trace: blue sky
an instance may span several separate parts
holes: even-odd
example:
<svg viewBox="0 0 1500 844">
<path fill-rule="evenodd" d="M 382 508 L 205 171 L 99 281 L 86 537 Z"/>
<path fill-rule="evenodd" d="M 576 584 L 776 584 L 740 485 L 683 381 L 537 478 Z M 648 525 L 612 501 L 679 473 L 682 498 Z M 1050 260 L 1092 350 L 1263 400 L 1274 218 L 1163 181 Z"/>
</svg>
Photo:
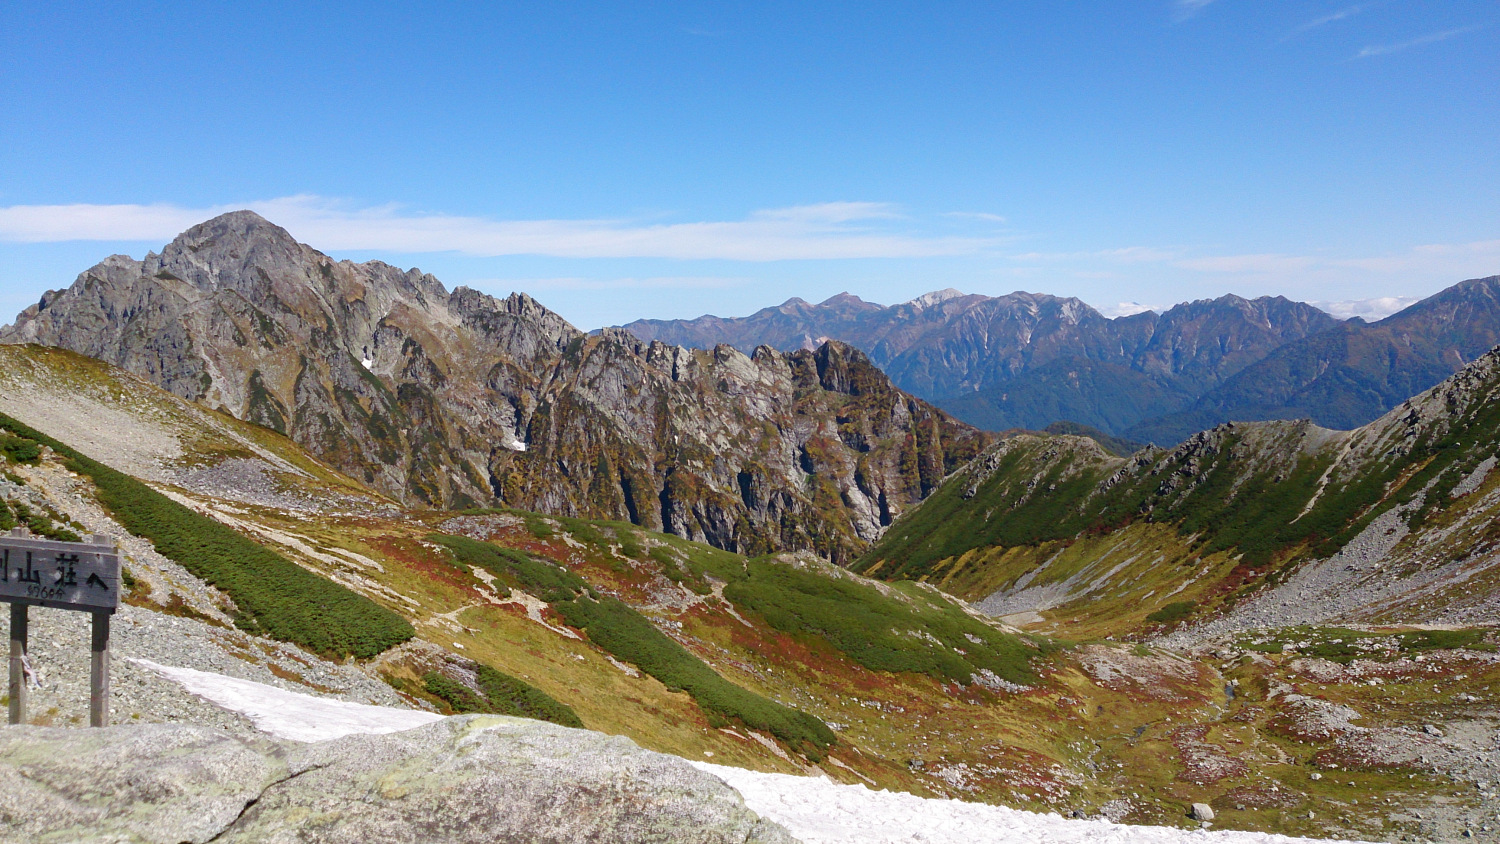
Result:
<svg viewBox="0 0 1500 844">
<path fill-rule="evenodd" d="M 384 260 L 498 294 L 522 288 L 585 329 L 650 316 L 740 315 L 797 295 L 815 302 L 843 290 L 887 304 L 947 286 L 992 295 L 1019 289 L 1076 296 L 1108 310 L 1125 301 L 1157 306 L 1233 292 L 1326 302 L 1424 296 L 1465 278 L 1500 273 L 1500 6 L 1489 0 L 1350 2 L 1151 0 L 1109 3 L 243 3 L 239 4 L 7 2 L 0 9 L 0 321 L 113 251 L 140 256 L 192 223 L 229 208 L 252 207 L 334 257 Z"/>
</svg>

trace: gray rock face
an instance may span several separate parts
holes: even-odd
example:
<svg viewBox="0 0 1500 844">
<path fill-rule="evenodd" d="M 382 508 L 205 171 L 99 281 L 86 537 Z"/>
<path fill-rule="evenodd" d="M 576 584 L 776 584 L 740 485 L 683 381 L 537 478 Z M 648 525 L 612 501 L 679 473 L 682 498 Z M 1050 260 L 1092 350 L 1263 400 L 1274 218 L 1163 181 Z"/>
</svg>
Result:
<svg viewBox="0 0 1500 844">
<path fill-rule="evenodd" d="M 121 841 L 169 844 L 207 841 L 234 823 L 246 805 L 255 800 L 268 785 L 289 775 L 284 750 L 273 742 L 241 739 L 219 731 L 196 726 L 150 725 L 135 727 L 122 726 L 96 730 L 25 727 L 0 728 L 0 835 L 7 841 Z"/>
<path fill-rule="evenodd" d="M 0 342 L 58 346 L 114 363 L 179 395 L 283 432 L 338 469 L 406 502 L 458 508 L 499 503 L 563 515 L 613 518 L 746 552 L 808 549 L 840 561 L 853 555 L 989 441 L 984 435 L 894 388 L 863 354 L 839 344 L 785 355 L 767 348 L 748 356 L 727 346 L 704 352 L 645 342 L 618 329 L 588 337 L 522 293 L 501 300 L 463 287 L 450 293 L 432 276 L 384 265 L 336 262 L 250 212 L 234 212 L 194 227 L 142 262 L 115 256 L 86 272 L 67 290 L 49 294 L 0 331 Z"/>
<path fill-rule="evenodd" d="M 380 736 L 358 736 L 312 745 L 237 738 L 213 730 L 179 725 L 121 726 L 99 730 L 11 727 L 0 730 L 0 837 L 7 841 L 134 842 L 347 842 L 363 844 L 382 842 L 664 842 L 795 844 L 784 829 L 753 814 L 731 787 L 678 759 L 642 750 L 626 739 L 500 716 L 466 716 L 446 719 L 423 728 Z"/>
</svg>

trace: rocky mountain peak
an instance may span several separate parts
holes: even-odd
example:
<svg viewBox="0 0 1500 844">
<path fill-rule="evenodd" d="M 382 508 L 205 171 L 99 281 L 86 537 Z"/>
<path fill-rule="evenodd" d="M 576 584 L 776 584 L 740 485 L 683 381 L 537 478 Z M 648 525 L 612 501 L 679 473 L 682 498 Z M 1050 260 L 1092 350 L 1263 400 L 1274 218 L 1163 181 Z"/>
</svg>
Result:
<svg viewBox="0 0 1500 844">
<path fill-rule="evenodd" d="M 727 345 L 707 353 L 642 340 L 618 328 L 591 338 L 523 292 L 500 299 L 463 286 L 450 293 L 432 276 L 375 262 L 335 261 L 251 212 L 234 212 L 193 227 L 143 262 L 111 259 L 80 275 L 74 285 L 24 312 L 0 340 L 59 346 L 113 363 L 184 397 L 284 433 L 338 469 L 406 502 L 454 508 L 502 504 L 557 514 L 623 519 L 735 550 L 805 549 L 846 560 L 988 439 L 899 390 L 860 352 L 838 343 L 790 355 L 761 352 L 753 359 Z"/>
<path fill-rule="evenodd" d="M 164 247 L 160 254 L 148 254 L 143 267 L 144 274 L 178 279 L 206 291 L 216 289 L 227 280 L 236 280 L 247 267 L 255 265 L 270 268 L 300 263 L 305 259 L 304 248 L 284 229 L 271 223 L 252 211 L 242 210 L 224 214 L 189 228 Z"/>
</svg>

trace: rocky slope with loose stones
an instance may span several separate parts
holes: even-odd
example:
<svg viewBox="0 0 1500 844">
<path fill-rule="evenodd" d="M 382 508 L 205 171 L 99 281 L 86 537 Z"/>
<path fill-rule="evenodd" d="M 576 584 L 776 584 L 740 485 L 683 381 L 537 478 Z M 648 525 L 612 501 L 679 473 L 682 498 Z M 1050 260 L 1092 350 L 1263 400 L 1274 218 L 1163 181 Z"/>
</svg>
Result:
<svg viewBox="0 0 1500 844">
<path fill-rule="evenodd" d="M 622 330 L 587 336 L 523 293 L 500 300 L 464 287 L 449 292 L 432 276 L 375 262 L 334 261 L 250 212 L 233 212 L 194 227 L 142 261 L 115 255 L 79 276 L 69 289 L 49 293 L 0 332 L 0 343 L 54 345 L 113 363 L 182 397 L 285 433 L 336 468 L 406 502 L 453 508 L 501 504 L 563 515 L 614 518 L 743 552 L 801 548 L 846 561 L 988 442 L 986 436 L 899 390 L 860 352 L 837 343 L 788 354 L 765 347 L 748 356 L 727 346 L 704 352 L 642 341 Z"/>
</svg>

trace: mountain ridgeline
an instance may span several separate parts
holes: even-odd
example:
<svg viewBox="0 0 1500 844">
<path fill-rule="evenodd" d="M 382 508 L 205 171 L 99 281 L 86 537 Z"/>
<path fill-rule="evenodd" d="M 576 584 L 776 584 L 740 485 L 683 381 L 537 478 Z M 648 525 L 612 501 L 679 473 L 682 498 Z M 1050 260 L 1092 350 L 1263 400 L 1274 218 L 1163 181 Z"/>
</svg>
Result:
<svg viewBox="0 0 1500 844">
<path fill-rule="evenodd" d="M 251 212 L 232 212 L 194 227 L 142 261 L 115 255 L 80 275 L 69 289 L 49 293 L 0 332 L 0 342 L 58 346 L 113 363 L 181 396 L 286 434 L 329 464 L 402 501 L 451 508 L 503 505 L 564 515 L 618 519 L 747 553 L 801 548 L 846 561 L 989 442 L 988 436 L 901 392 L 861 352 L 837 342 L 789 354 L 763 347 L 748 356 L 728 346 L 696 351 L 643 340 L 619 330 L 588 336 L 522 293 L 500 300 L 462 286 L 450 293 L 432 276 L 375 262 L 334 261 Z"/>
<path fill-rule="evenodd" d="M 742 348 L 767 344 L 786 349 L 808 346 L 831 337 L 862 349 L 905 390 L 946 407 L 965 421 L 992 430 L 1015 428 L 1040 429 L 1054 421 L 1073 421 L 1118 435 L 1164 411 L 1188 407 L 1196 397 L 1287 342 L 1335 327 L 1338 321 L 1312 306 L 1276 297 L 1247 300 L 1232 296 L 1180 305 L 1161 315 L 1149 311 L 1111 320 L 1078 299 L 1018 292 L 996 298 L 945 290 L 887 308 L 843 294 L 815 306 L 796 299 L 736 321 L 705 317 L 690 321 L 638 321 L 624 327 L 645 338 L 704 348 L 724 341 Z"/>
<path fill-rule="evenodd" d="M 815 306 L 796 298 L 740 319 L 642 320 L 624 326 L 637 335 L 696 348 L 727 342 L 743 349 L 765 344 L 784 349 L 807 348 L 832 337 L 864 350 L 898 387 L 933 402 L 966 422 L 988 430 L 1041 429 L 1054 422 L 1078 423 L 1132 440 L 1171 444 L 1222 422 L 1309 417 L 1322 426 L 1347 429 L 1366 423 L 1413 394 L 1430 387 L 1500 341 L 1500 276 L 1463 282 L 1378 323 L 1342 322 L 1310 305 L 1274 296 L 1248 300 L 1233 295 L 1181 304 L 1159 314 L 1147 312 L 1109 320 L 1078 299 L 1018 292 L 995 298 L 943 290 L 888 308 L 843 293 Z"/>
</svg>

